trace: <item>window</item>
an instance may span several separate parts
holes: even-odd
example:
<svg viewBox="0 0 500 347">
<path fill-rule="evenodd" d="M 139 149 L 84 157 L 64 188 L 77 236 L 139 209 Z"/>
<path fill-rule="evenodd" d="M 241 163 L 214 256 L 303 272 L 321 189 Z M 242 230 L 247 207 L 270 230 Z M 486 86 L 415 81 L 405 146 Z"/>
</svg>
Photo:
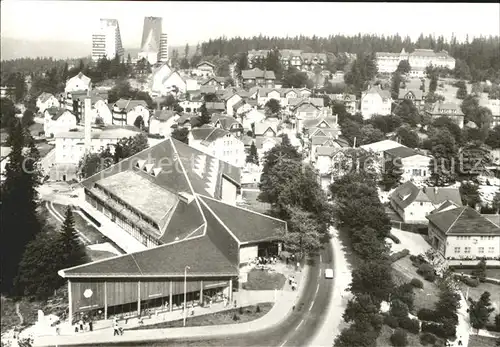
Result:
<svg viewBox="0 0 500 347">
<path fill-rule="evenodd" d="M 423 206 L 423 202 L 420 202 L 420 206 Z"/>
<path fill-rule="evenodd" d="M 460 247 L 455 247 L 454 249 L 454 253 L 460 253 Z"/>
<path fill-rule="evenodd" d="M 478 249 L 478 253 L 483 254 L 484 252 L 484 247 L 479 247 Z"/>
<path fill-rule="evenodd" d="M 471 250 L 471 247 L 465 247 L 464 252 L 465 254 L 469 254 Z"/>
<path fill-rule="evenodd" d="M 489 247 L 488 249 L 488 253 L 494 253 L 494 247 Z"/>
</svg>

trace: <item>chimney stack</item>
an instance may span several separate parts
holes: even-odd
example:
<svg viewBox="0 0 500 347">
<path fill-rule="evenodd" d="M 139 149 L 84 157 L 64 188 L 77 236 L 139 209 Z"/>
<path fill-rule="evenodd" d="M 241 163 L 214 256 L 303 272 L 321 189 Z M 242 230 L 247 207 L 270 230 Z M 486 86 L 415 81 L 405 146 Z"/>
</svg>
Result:
<svg viewBox="0 0 500 347">
<path fill-rule="evenodd" d="M 91 111 L 91 99 L 92 98 L 88 97 L 84 99 L 84 107 L 83 111 L 84 123 L 84 140 L 85 152 L 89 151 L 91 146 L 91 124 L 92 120 Z"/>
</svg>

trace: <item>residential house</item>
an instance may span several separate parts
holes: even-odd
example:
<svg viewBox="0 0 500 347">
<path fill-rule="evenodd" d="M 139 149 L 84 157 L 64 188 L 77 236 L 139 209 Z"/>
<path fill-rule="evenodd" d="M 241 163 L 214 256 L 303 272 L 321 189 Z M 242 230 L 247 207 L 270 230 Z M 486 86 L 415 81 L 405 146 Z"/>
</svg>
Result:
<svg viewBox="0 0 500 347">
<path fill-rule="evenodd" d="M 418 151 L 405 146 L 401 146 L 384 151 L 384 163 L 391 160 L 395 165 L 399 167 L 402 172 L 401 179 L 402 177 L 402 182 L 411 181 L 415 182 L 417 184 L 421 184 L 430 177 L 431 173 L 429 168 L 431 164 L 432 157 L 422 154 Z"/>
<path fill-rule="evenodd" d="M 121 98 L 112 105 L 112 123 L 116 125 L 134 125 L 142 120 L 145 127 L 149 126 L 150 111 L 149 110 L 146 101 L 142 100 L 129 100 Z"/>
<path fill-rule="evenodd" d="M 259 160 L 260 164 L 263 165 L 266 153 L 271 149 L 277 145 L 281 145 L 282 141 L 282 137 L 255 136 L 254 143 L 256 147 Z"/>
<path fill-rule="evenodd" d="M 391 113 L 392 100 L 391 96 L 390 91 L 384 90 L 381 89 L 380 85 L 376 86 L 373 86 L 366 91 L 362 92 L 361 103 L 361 113 L 364 119 L 369 119 L 375 115 L 390 115 Z"/>
<path fill-rule="evenodd" d="M 328 97 L 333 101 L 338 102 L 343 104 L 345 108 L 347 113 L 353 115 L 357 112 L 358 108 L 358 102 L 355 95 L 353 94 L 349 94 L 343 93 L 345 94 L 329 94 Z"/>
<path fill-rule="evenodd" d="M 242 122 L 243 128 L 246 130 L 251 130 L 253 125 L 260 123 L 265 120 L 266 116 L 263 112 L 255 109 L 253 109 L 248 112 L 244 114 Z"/>
<path fill-rule="evenodd" d="M 241 77 L 243 85 L 247 87 L 258 85 L 264 87 L 273 88 L 276 79 L 275 75 L 273 71 L 264 71 L 256 68 L 249 70 L 243 70 L 241 73 Z"/>
<path fill-rule="evenodd" d="M 422 90 L 418 89 L 411 89 L 408 88 L 404 89 L 400 89 L 399 92 L 398 101 L 409 100 L 414 104 L 419 111 L 423 110 L 425 105 L 424 98 L 424 94 Z"/>
<path fill-rule="evenodd" d="M 238 120 L 231 116 L 217 114 L 213 114 L 211 119 L 211 123 L 214 127 L 222 129 L 231 132 L 235 136 L 239 138 L 243 135 L 244 130 L 242 124 Z"/>
<path fill-rule="evenodd" d="M 71 78 L 66 81 L 65 90 L 66 94 L 79 91 L 88 91 L 92 90 L 92 86 L 91 79 L 83 74 L 82 71 L 75 76 Z"/>
<path fill-rule="evenodd" d="M 438 211 L 427 216 L 429 222 L 428 233 L 428 239 L 433 248 L 438 251 L 440 255 L 447 259 L 478 259 L 482 258 L 495 259 L 500 259 L 500 227 L 498 221 L 496 224 L 472 208 L 466 206 Z"/>
<path fill-rule="evenodd" d="M 239 119 L 243 122 L 243 117 L 249 112 L 255 108 L 252 104 L 251 100 L 247 100 L 243 99 L 234 104 L 232 108 L 233 112 L 232 111 L 233 116 Z"/>
<path fill-rule="evenodd" d="M 426 110 L 426 114 L 431 117 L 431 121 L 433 122 L 441 117 L 446 117 L 450 119 L 462 129 L 464 126 L 464 115 L 459 105 L 455 103 L 449 102 L 437 102 Z"/>
<path fill-rule="evenodd" d="M 348 144 L 335 140 L 330 139 L 327 146 L 314 146 L 314 152 L 311 153 L 311 160 L 318 173 L 320 183 L 322 188 L 327 191 L 330 184 L 334 182 L 337 177 L 341 172 L 338 166 L 345 158 L 344 152 L 349 148 Z"/>
<path fill-rule="evenodd" d="M 286 99 L 282 97 L 282 91 L 274 88 L 260 88 L 258 92 L 258 94 L 257 103 L 259 107 L 264 107 L 267 102 L 272 99 L 274 99 L 279 102 L 283 108 L 286 104 Z"/>
<path fill-rule="evenodd" d="M 153 79 L 151 87 L 152 96 L 165 96 L 169 94 L 177 95 L 180 93 L 186 93 L 187 89 L 187 85 L 186 78 L 182 77 L 178 71 L 174 71 L 169 74 L 165 77 L 163 77 L 168 70 L 166 69 L 160 73 L 160 75 L 155 79 L 154 77 Z"/>
<path fill-rule="evenodd" d="M 433 211 L 439 208 L 452 207 L 461 207 L 462 203 L 460 193 L 457 188 L 452 188 L 428 187 L 418 188 L 413 182 L 409 181 L 396 188 L 390 197 L 390 203 L 393 208 L 405 223 L 428 224 L 427 216 Z"/>
<path fill-rule="evenodd" d="M 214 76 L 207 79 L 199 84 L 202 86 L 212 86 L 216 90 L 224 89 L 225 85 L 225 78 L 223 77 L 218 77 Z"/>
<path fill-rule="evenodd" d="M 211 115 L 215 113 L 221 113 L 226 111 L 226 107 L 224 103 L 225 102 L 206 102 L 205 105 L 208 112 Z"/>
<path fill-rule="evenodd" d="M 375 142 L 373 143 L 360 146 L 359 147 L 367 151 L 370 151 L 376 154 L 381 159 L 385 158 L 384 157 L 384 151 L 403 146 L 400 143 L 392 140 L 383 140 L 381 141 Z"/>
<path fill-rule="evenodd" d="M 481 98 L 479 101 L 480 106 L 488 108 L 492 113 L 492 120 L 490 126 L 492 129 L 496 126 L 500 125 L 500 99 L 485 99 Z"/>
<path fill-rule="evenodd" d="M 192 72 L 194 75 L 199 76 L 207 77 L 216 75 L 215 74 L 215 65 L 211 63 L 206 61 L 201 61 L 196 67 L 196 69 L 193 69 Z"/>
<path fill-rule="evenodd" d="M 57 98 L 52 94 L 43 92 L 37 99 L 36 104 L 37 109 L 38 107 L 38 113 L 43 114 L 47 108 L 55 107 L 58 108 L 60 107 L 60 104 Z"/>
<path fill-rule="evenodd" d="M 175 121 L 181 116 L 177 112 L 170 110 L 156 110 L 153 114 L 150 121 L 149 128 L 149 134 L 155 134 L 160 135 L 166 137 L 170 136 L 173 129 L 172 127 L 175 123 Z"/>
<path fill-rule="evenodd" d="M 237 93 L 228 93 L 231 95 L 226 94 L 221 98 L 226 101 L 225 102 L 225 109 L 228 115 L 232 116 L 234 113 L 234 106 L 244 99 L 245 98 L 241 96 Z"/>
<path fill-rule="evenodd" d="M 190 112 L 196 113 L 194 112 L 199 112 L 199 110 L 203 104 L 204 103 L 200 100 L 198 101 L 190 100 L 184 100 L 178 103 L 180 107 L 185 111 L 183 112 L 192 113 Z"/>
<path fill-rule="evenodd" d="M 112 115 L 108 105 L 108 95 L 107 91 L 97 90 L 95 89 L 90 92 L 90 96 L 85 92 L 79 92 L 71 93 L 71 98 L 66 99 L 66 107 L 78 118 L 76 119 L 82 123 L 84 122 L 83 116 L 84 114 L 84 102 L 86 98 L 91 98 L 91 115 L 93 124 L 96 120 L 97 115 L 102 119 L 105 124 L 112 124 Z M 72 108 L 68 108 L 69 103 L 71 103 Z"/>
<path fill-rule="evenodd" d="M 64 108 L 56 107 L 52 107 L 45 110 L 44 115 L 44 131 L 46 137 L 53 137 L 57 134 L 61 132 L 67 132 L 71 130 L 76 128 L 77 124 L 76 116 Z"/>
<path fill-rule="evenodd" d="M 240 140 L 229 131 L 207 125 L 203 125 L 202 127 L 196 128 L 192 128 L 189 137 L 189 145 L 204 153 L 211 155 L 220 160 L 240 168 L 245 165 L 246 155 L 243 142 Z"/>
<path fill-rule="evenodd" d="M 189 113 L 182 113 L 179 118 L 175 117 L 173 126 L 182 127 L 186 128 L 191 131 L 192 126 L 196 121 L 198 119 L 198 115 L 197 114 Z"/>
<path fill-rule="evenodd" d="M 301 133 L 303 130 L 303 122 L 306 120 L 317 119 L 321 116 L 326 117 L 331 115 L 331 108 L 323 106 L 323 99 L 319 98 L 313 98 L 305 100 L 300 100 L 296 105 L 294 101 L 298 99 L 289 99 L 290 106 L 289 110 L 291 117 L 291 122 L 297 133 Z"/>
<path fill-rule="evenodd" d="M 150 88 L 153 92 L 157 92 L 159 95 L 163 95 L 160 93 L 164 91 L 163 83 L 172 73 L 173 71 L 171 67 L 167 64 L 165 63 L 152 70 L 152 78 Z"/>
</svg>

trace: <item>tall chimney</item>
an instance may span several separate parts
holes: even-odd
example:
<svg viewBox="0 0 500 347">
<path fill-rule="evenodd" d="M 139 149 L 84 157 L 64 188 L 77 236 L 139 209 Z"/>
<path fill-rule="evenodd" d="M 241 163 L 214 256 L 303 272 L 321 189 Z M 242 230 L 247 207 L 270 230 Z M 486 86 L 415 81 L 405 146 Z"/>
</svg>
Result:
<svg viewBox="0 0 500 347">
<path fill-rule="evenodd" d="M 92 120 L 91 111 L 91 98 L 87 96 L 84 100 L 84 107 L 83 111 L 84 119 L 84 140 L 85 152 L 89 152 L 91 145 L 91 124 Z"/>
</svg>

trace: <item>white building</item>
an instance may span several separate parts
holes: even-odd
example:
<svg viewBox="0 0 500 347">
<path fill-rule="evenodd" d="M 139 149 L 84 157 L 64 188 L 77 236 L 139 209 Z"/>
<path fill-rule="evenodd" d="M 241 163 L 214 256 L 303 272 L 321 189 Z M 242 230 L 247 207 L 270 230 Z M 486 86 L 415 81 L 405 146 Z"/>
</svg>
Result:
<svg viewBox="0 0 500 347">
<path fill-rule="evenodd" d="M 218 128 L 205 125 L 199 128 L 192 128 L 189 137 L 189 145 L 207 154 L 215 157 L 220 160 L 240 168 L 245 166 L 246 155 L 243 142 L 237 138 L 228 131 Z"/>
<path fill-rule="evenodd" d="M 187 90 L 187 82 L 176 70 L 165 77 L 159 83 L 159 77 L 154 83 L 152 89 L 152 96 L 165 96 L 171 94 L 176 96 L 180 93 L 184 94 Z"/>
<path fill-rule="evenodd" d="M 173 71 L 171 67 L 166 63 L 165 63 L 160 66 L 152 70 L 152 77 L 151 81 L 150 88 L 152 92 L 156 92 L 159 96 L 161 91 L 163 90 L 163 82 L 171 75 Z"/>
<path fill-rule="evenodd" d="M 160 135 L 166 137 L 170 136 L 173 129 L 172 127 L 180 116 L 176 112 L 169 110 L 158 110 L 153 113 L 150 121 L 149 130 L 149 134 L 155 134 Z"/>
<path fill-rule="evenodd" d="M 147 103 L 143 100 L 134 100 L 120 99 L 114 103 L 112 107 L 112 124 L 119 125 L 129 125 L 133 126 L 135 124 L 139 117 L 141 117 L 144 124 L 147 128 L 149 125 L 150 112 Z"/>
<path fill-rule="evenodd" d="M 362 93 L 361 102 L 361 113 L 364 119 L 369 119 L 375 115 L 391 115 L 391 110 L 392 100 L 390 92 L 386 90 L 382 90 L 379 86 L 374 86 L 365 91 Z"/>
<path fill-rule="evenodd" d="M 417 184 L 421 184 L 431 176 L 430 167 L 432 157 L 424 155 L 413 149 L 403 146 L 401 146 L 384 151 L 384 158 L 385 162 L 392 161 L 402 172 L 401 178 L 402 182 L 411 181 L 415 182 Z"/>
<path fill-rule="evenodd" d="M 77 123 L 76 116 L 67 110 L 63 108 L 52 107 L 45 110 L 44 115 L 44 131 L 46 137 L 53 137 L 59 133 L 64 132 L 68 132 L 72 129 L 76 129 Z"/>
<path fill-rule="evenodd" d="M 413 223 L 428 224 L 427 216 L 433 211 L 439 208 L 444 208 L 445 206 L 460 207 L 462 206 L 461 198 L 459 190 L 455 188 L 425 187 L 421 188 L 409 181 L 397 187 L 390 197 L 390 203 L 393 208 L 405 223 Z"/>
<path fill-rule="evenodd" d="M 43 92 L 37 99 L 36 104 L 37 109 L 38 107 L 38 112 L 42 114 L 44 113 L 46 109 L 54 107 L 58 108 L 60 107 L 60 103 L 56 97 L 52 94 Z"/>
<path fill-rule="evenodd" d="M 480 106 L 488 108 L 492 113 L 492 121 L 490 125 L 492 129 L 493 128 L 498 125 L 500 125 L 500 99 L 481 99 L 480 98 L 479 103 Z"/>
<path fill-rule="evenodd" d="M 379 72 L 386 73 L 392 73 L 396 71 L 400 62 L 404 60 L 408 60 L 412 70 L 409 75 L 419 76 L 428 66 L 447 68 L 451 70 L 455 68 L 455 59 L 449 55 L 446 51 L 437 52 L 437 53 L 432 50 L 426 49 L 417 49 L 412 53 L 407 53 L 404 48 L 400 53 L 380 52 L 376 52 L 376 59 Z"/>
<path fill-rule="evenodd" d="M 196 76 L 210 77 L 215 75 L 215 65 L 211 63 L 206 61 L 201 61 L 196 67 L 196 68 L 191 70 L 191 73 Z"/>
<path fill-rule="evenodd" d="M 100 19 L 100 24 L 98 30 L 92 36 L 92 60 L 97 61 L 101 58 L 105 58 L 111 60 L 118 56 L 122 61 L 124 53 L 118 21 L 115 19 Z"/>
<path fill-rule="evenodd" d="M 66 94 L 74 92 L 83 91 L 89 91 L 93 88 L 92 87 L 91 79 L 83 74 L 82 71 L 75 76 L 71 78 L 66 81 L 65 92 Z"/>
<path fill-rule="evenodd" d="M 145 17 L 144 19 L 143 32 L 140 51 L 138 54 L 138 60 L 145 58 L 152 66 L 158 62 L 168 62 L 168 35 L 162 32 L 162 17 Z"/>
</svg>

